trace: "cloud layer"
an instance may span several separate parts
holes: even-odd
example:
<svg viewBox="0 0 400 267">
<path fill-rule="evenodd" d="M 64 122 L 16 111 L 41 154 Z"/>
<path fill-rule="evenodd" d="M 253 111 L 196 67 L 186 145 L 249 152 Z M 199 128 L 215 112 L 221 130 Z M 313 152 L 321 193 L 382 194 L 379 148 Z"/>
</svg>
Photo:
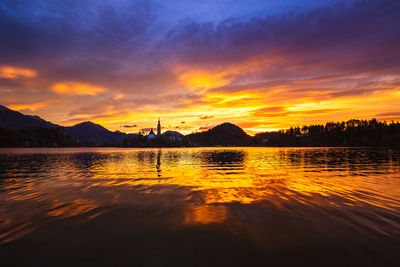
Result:
<svg viewBox="0 0 400 267">
<path fill-rule="evenodd" d="M 395 118 L 400 110 L 393 110 L 395 104 L 400 102 L 400 18 L 400 2 L 395 0 L 367 1 L 236 1 L 124 1 L 14 1 L 0 2 L 0 35 L 4 37 L 0 42 L 0 98 L 3 104 L 30 114 L 37 114 L 56 123 L 67 125 L 86 120 L 98 122 L 113 130 L 138 130 L 128 125 L 137 125 L 138 129 L 154 127 L 159 115 L 166 129 L 179 129 L 184 132 L 197 131 L 225 121 L 237 123 L 251 133 L 309 123 L 372 117 L 380 119 Z"/>
</svg>

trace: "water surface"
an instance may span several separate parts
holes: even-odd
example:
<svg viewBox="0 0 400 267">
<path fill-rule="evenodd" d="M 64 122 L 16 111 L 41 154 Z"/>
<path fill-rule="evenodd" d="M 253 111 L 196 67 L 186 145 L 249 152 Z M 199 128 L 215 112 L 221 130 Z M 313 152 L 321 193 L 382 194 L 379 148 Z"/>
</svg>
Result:
<svg viewBox="0 0 400 267">
<path fill-rule="evenodd" d="M 49 266 L 122 266 L 286 266 L 301 265 L 320 266 L 400 266 L 400 150 L 369 148 L 195 148 L 161 149 L 71 148 L 39 149 L 0 149 L 0 258 L 2 265 Z"/>
</svg>

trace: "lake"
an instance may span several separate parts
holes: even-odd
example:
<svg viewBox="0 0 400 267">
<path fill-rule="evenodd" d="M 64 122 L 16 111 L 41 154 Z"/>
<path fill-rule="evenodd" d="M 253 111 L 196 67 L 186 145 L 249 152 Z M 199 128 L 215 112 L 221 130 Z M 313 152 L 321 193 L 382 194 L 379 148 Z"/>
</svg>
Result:
<svg viewBox="0 0 400 267">
<path fill-rule="evenodd" d="M 49 266 L 289 266 L 297 265 L 320 266 L 400 266 L 400 150 L 377 148 L 183 148 L 149 149 L 87 148 L 23 148 L 19 149 L 0 149 L 0 265 Z"/>
</svg>

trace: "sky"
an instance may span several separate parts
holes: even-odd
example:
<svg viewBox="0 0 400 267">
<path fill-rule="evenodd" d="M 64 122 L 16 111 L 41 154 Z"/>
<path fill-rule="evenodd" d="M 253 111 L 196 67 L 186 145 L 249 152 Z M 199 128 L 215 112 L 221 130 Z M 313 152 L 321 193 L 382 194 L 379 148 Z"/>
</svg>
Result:
<svg viewBox="0 0 400 267">
<path fill-rule="evenodd" d="M 225 122 L 235 123 L 250 134 L 305 125 L 353 119 L 400 120 L 400 1 L 396 0 L 290 0 L 179 0 L 147 0 L 143 1 L 121 0 L 71 0 L 67 1 L 17 0 L 1 0 L 0 5 L 0 104 L 26 114 L 38 115 L 47 120 L 65 126 L 87 121 L 98 123 L 111 130 L 135 133 L 142 129 L 155 128 L 159 116 L 164 130 L 174 130 L 186 133 L 201 131 Z"/>
</svg>

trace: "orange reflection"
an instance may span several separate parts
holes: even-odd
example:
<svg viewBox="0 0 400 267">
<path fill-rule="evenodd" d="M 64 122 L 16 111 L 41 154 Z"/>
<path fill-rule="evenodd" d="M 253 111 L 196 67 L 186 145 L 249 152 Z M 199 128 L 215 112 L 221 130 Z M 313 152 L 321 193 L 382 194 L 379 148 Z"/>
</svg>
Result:
<svg viewBox="0 0 400 267">
<path fill-rule="evenodd" d="M 201 206 L 191 207 L 186 210 L 185 211 L 185 216 L 184 223 L 187 224 L 202 224 L 221 223 L 225 221 L 227 217 L 227 209 L 225 206 L 221 205 L 205 205 Z"/>
<path fill-rule="evenodd" d="M 0 234 L 0 244 L 10 242 L 26 235 L 33 231 L 34 228 L 28 223 L 24 223 L 26 224 L 22 224 L 14 228 L 9 231 L 7 231 L 4 233 Z"/>
<path fill-rule="evenodd" d="M 63 155 L 60 150 L 44 149 L 33 150 L 39 154 L 31 154 L 31 164 L 37 164 L 38 173 L 33 173 L 30 164 L 24 169 L 6 172 L 0 195 L 0 212 L 3 217 L 0 221 L 0 242 L 24 235 L 33 229 L 30 224 L 38 216 L 58 217 L 62 218 L 81 215 L 90 219 L 98 208 L 113 204 L 124 204 L 146 208 L 157 207 L 163 210 L 167 207 L 175 207 L 184 214 L 178 220 L 185 224 L 203 224 L 222 223 L 229 217 L 229 205 L 267 205 L 275 209 L 295 212 L 304 208 L 319 210 L 329 208 L 341 208 L 351 206 L 381 208 L 397 212 L 400 207 L 399 180 L 400 168 L 392 150 L 371 150 L 358 148 L 231 148 L 143 149 L 73 148 Z M 28 163 L 29 153 L 22 162 Z M 25 208 L 14 209 L 18 205 Z M 40 153 L 47 155 L 43 158 Z"/>
<path fill-rule="evenodd" d="M 92 210 L 98 206 L 94 201 L 92 201 L 85 199 L 74 199 L 73 201 L 67 202 L 59 200 L 55 200 L 47 213 L 47 215 L 52 216 L 57 216 L 65 218 L 67 217 L 76 216 L 74 215 L 82 214 L 91 210 Z"/>
<path fill-rule="evenodd" d="M 346 201 L 338 204 L 348 205 L 352 201 L 360 201 L 365 195 L 358 196 L 356 192 L 361 188 L 370 188 L 371 192 L 375 190 L 368 184 L 372 181 L 363 179 L 364 175 L 348 175 L 352 168 L 350 163 L 342 164 L 338 170 L 331 170 L 319 162 L 313 163 L 306 153 L 313 153 L 325 155 L 331 149 L 321 148 L 316 149 L 296 148 L 292 149 L 268 148 L 216 148 L 211 149 L 193 148 L 182 150 L 177 149 L 147 150 L 134 150 L 139 154 L 122 153 L 118 160 L 107 160 L 94 164 L 90 170 L 93 174 L 92 186 L 145 186 L 152 189 L 144 192 L 154 194 L 157 185 L 171 185 L 184 188 L 188 187 L 196 194 L 188 198 L 198 204 L 233 203 L 231 202 L 250 203 L 268 200 L 279 206 L 285 201 L 289 202 L 294 201 L 301 204 L 314 203 L 318 205 L 331 205 L 331 195 L 343 197 Z M 379 183 L 374 188 L 396 198 L 397 192 L 386 183 Z M 366 198 L 362 201 L 367 204 L 384 205 L 383 198 L 377 196 L 373 201 Z M 368 174 L 372 179 L 380 175 Z M 138 179 L 132 179 L 132 177 L 146 177 Z M 325 158 L 326 162 L 333 159 Z"/>
</svg>

